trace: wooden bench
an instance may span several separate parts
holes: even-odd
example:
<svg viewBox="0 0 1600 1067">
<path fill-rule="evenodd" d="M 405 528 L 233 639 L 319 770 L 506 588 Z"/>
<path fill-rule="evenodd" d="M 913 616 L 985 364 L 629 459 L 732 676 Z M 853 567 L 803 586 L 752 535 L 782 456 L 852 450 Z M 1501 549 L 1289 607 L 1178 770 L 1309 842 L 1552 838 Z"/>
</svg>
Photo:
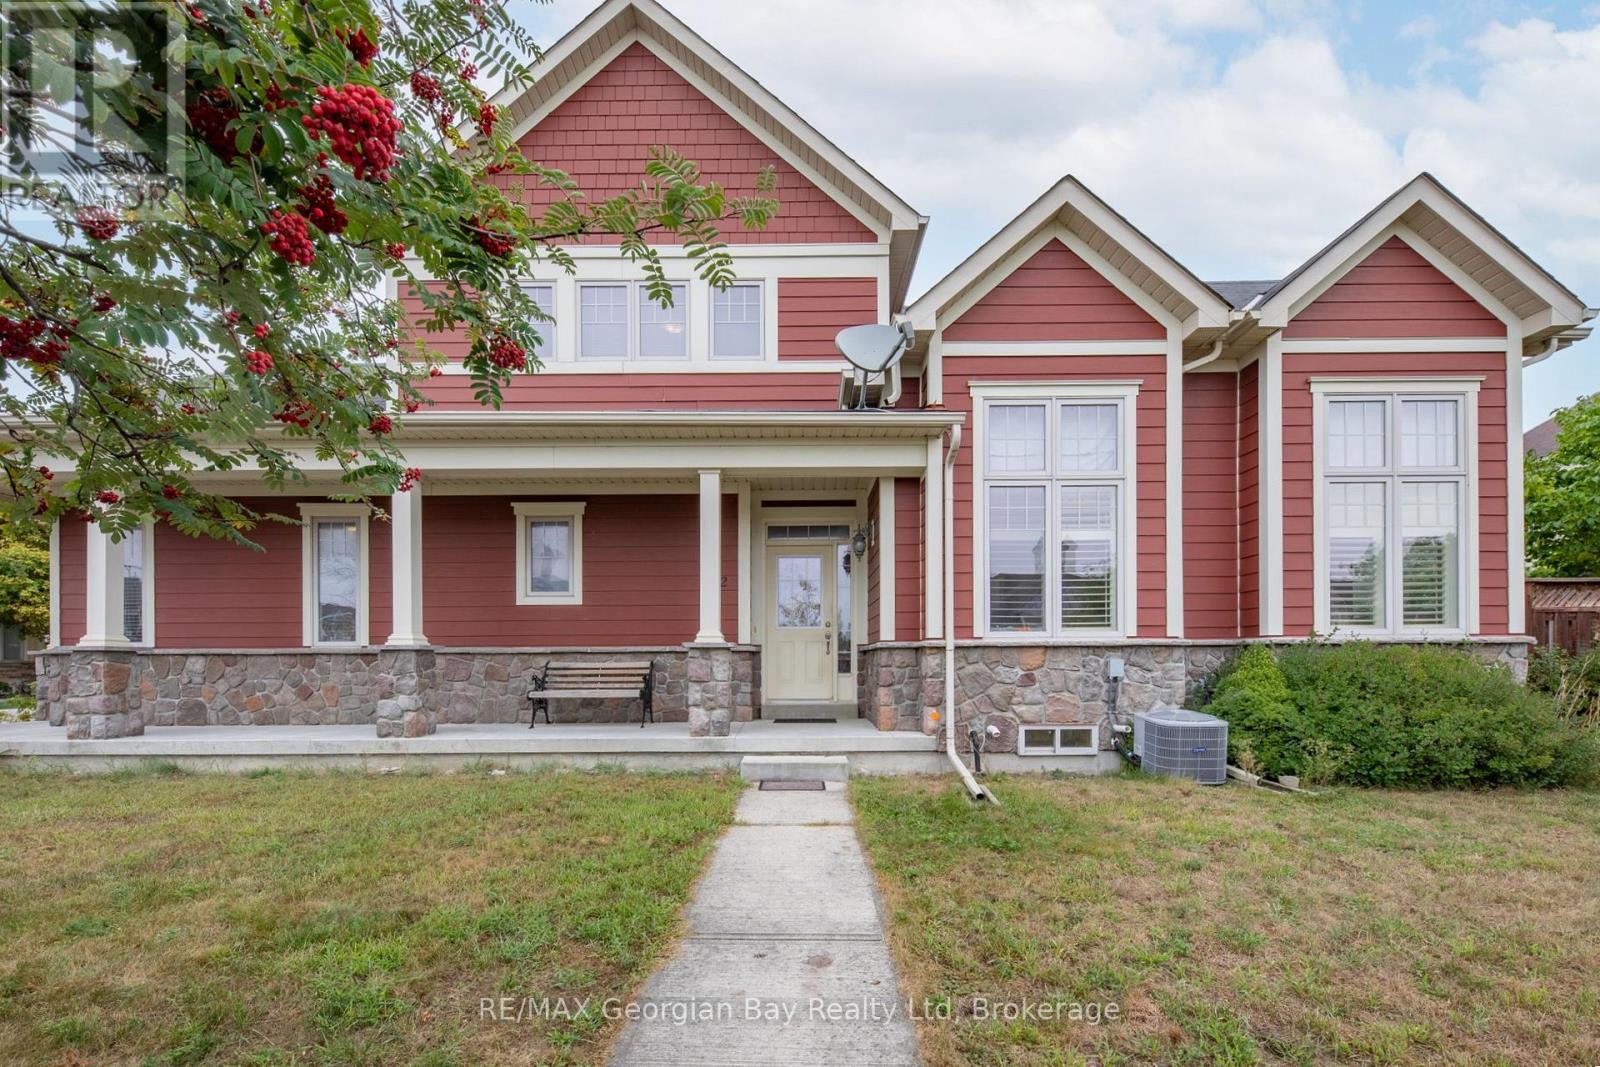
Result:
<svg viewBox="0 0 1600 1067">
<path fill-rule="evenodd" d="M 653 664 L 650 660 L 601 663 L 547 661 L 542 670 L 531 676 L 528 697 L 531 706 L 530 729 L 534 727 L 539 704 L 542 700 L 547 723 L 551 723 L 550 702 L 559 699 L 638 699 L 641 703 L 641 729 L 647 720 L 653 723 Z"/>
</svg>

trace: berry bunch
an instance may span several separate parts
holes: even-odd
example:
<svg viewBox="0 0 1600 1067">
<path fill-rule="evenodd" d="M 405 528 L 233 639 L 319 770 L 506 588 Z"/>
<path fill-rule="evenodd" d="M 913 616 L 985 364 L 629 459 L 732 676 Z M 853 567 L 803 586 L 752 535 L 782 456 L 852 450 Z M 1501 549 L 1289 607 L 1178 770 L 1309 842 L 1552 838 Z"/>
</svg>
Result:
<svg viewBox="0 0 1600 1067">
<path fill-rule="evenodd" d="M 348 216 L 336 206 L 334 191 L 330 177 L 324 172 L 317 175 L 313 182 L 298 189 L 303 201 L 299 209 L 311 223 L 324 233 L 335 235 L 342 233 L 348 225 Z"/>
<path fill-rule="evenodd" d="M 96 493 L 96 499 L 98 502 L 110 505 L 119 502 L 120 497 L 117 492 L 110 490 L 101 490 Z"/>
<path fill-rule="evenodd" d="M 309 428 L 312 422 L 319 417 L 319 413 L 315 407 L 302 399 L 295 399 L 286 403 L 273 417 L 276 421 L 304 429 Z"/>
<path fill-rule="evenodd" d="M 413 467 L 406 469 L 397 487 L 397 491 L 402 492 L 408 492 L 418 484 L 422 476 L 422 469 Z"/>
<path fill-rule="evenodd" d="M 397 260 L 403 259 L 407 251 L 407 246 L 402 243 L 391 243 L 384 246 L 385 253 L 390 257 Z"/>
<path fill-rule="evenodd" d="M 380 414 L 372 419 L 368 426 L 369 431 L 375 435 L 385 435 L 391 433 L 393 429 L 393 424 L 392 420 L 388 415 Z"/>
<path fill-rule="evenodd" d="M 175 500 L 180 498 L 182 494 L 180 489 L 172 485 L 168 484 L 162 486 L 162 494 L 165 499 L 170 500 Z"/>
<path fill-rule="evenodd" d="M 106 241 L 115 237 L 120 229 L 120 222 L 115 214 L 103 207 L 97 206 L 87 206 L 77 212 L 75 220 L 86 236 L 96 241 Z"/>
<path fill-rule="evenodd" d="M 354 58 L 364 68 L 368 67 L 372 59 L 376 57 L 380 50 L 379 45 L 368 38 L 364 28 L 358 28 L 352 33 L 345 31 L 337 31 L 337 36 L 344 42 Z"/>
<path fill-rule="evenodd" d="M 0 315 L 0 361 L 25 360 L 43 366 L 49 366 L 59 363 L 68 346 L 55 337 L 41 339 L 50 327 L 45 320 L 36 316 L 16 320 Z M 60 337 L 60 329 L 53 331 Z"/>
<path fill-rule="evenodd" d="M 498 108 L 493 103 L 483 103 L 480 107 L 477 120 L 480 131 L 484 137 L 491 137 L 494 127 L 498 120 Z"/>
<path fill-rule="evenodd" d="M 244 358 L 246 368 L 252 373 L 258 375 L 264 375 L 274 368 L 274 360 L 270 353 L 261 349 L 249 351 Z"/>
<path fill-rule="evenodd" d="M 426 103 L 437 103 L 441 98 L 441 86 L 439 81 L 430 75 L 421 71 L 416 71 L 411 75 L 410 83 L 413 94 L 420 100 Z"/>
<path fill-rule="evenodd" d="M 508 257 L 515 251 L 516 242 L 514 237 L 501 231 L 488 228 L 482 224 L 475 217 L 467 222 L 473 233 L 475 241 L 489 254 L 498 258 Z"/>
<path fill-rule="evenodd" d="M 462 81 L 471 83 L 476 77 L 478 70 L 475 64 L 471 63 L 466 63 L 460 70 L 459 75 Z"/>
<path fill-rule="evenodd" d="M 308 266 L 315 261 L 315 252 L 304 217 L 296 213 L 275 210 L 269 221 L 260 225 L 261 232 L 269 236 L 271 250 L 291 264 Z"/>
<path fill-rule="evenodd" d="M 401 124 L 394 114 L 392 102 L 370 86 L 348 84 L 335 88 L 321 85 L 317 90 L 319 100 L 301 122 L 312 137 L 327 136 L 336 156 L 352 168 L 357 179 L 387 182 L 389 168 L 395 160 L 396 140 Z"/>
<path fill-rule="evenodd" d="M 228 126 L 239 118 L 239 109 L 233 105 L 225 90 L 211 88 L 188 102 L 186 109 L 189 124 L 194 131 L 224 163 L 231 163 L 239 154 Z"/>
<path fill-rule="evenodd" d="M 491 339 L 488 350 L 488 359 L 494 366 L 507 370 L 526 370 L 526 350 L 505 334 L 497 334 Z"/>
<path fill-rule="evenodd" d="M 106 293 L 98 293 L 95 297 L 92 306 L 93 311 L 98 314 L 105 314 L 117 307 L 118 303 L 115 298 Z"/>
</svg>

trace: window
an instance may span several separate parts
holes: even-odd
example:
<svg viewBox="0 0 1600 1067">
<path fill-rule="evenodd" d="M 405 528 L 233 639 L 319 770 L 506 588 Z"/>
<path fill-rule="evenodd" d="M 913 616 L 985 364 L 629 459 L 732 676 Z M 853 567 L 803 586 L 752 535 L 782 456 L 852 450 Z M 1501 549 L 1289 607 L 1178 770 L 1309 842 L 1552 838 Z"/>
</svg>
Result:
<svg viewBox="0 0 1600 1067">
<path fill-rule="evenodd" d="M 983 588 L 988 634 L 1074 635 L 1122 633 L 1131 612 L 1131 592 L 1120 574 L 1124 559 L 1130 558 L 1127 473 L 1132 467 L 1126 417 L 1135 388 L 1118 386 L 1088 387 L 1085 395 L 1046 396 L 1028 388 L 998 386 L 994 398 L 985 400 L 983 454 L 986 577 Z"/>
<path fill-rule="evenodd" d="M 151 616 L 153 609 L 153 528 L 147 525 L 133 528 L 123 540 L 123 629 L 125 638 L 134 645 L 148 645 L 153 643 Z"/>
<path fill-rule="evenodd" d="M 585 506 L 582 502 L 528 503 L 513 504 L 517 527 L 517 581 L 516 604 L 582 604 L 582 518 Z"/>
<path fill-rule="evenodd" d="M 1099 750 L 1098 729 L 1092 725 L 1074 725 L 1070 726 L 1024 726 L 1018 733 L 1018 755 L 1096 755 Z"/>
<path fill-rule="evenodd" d="M 762 319 L 764 294 L 762 284 L 733 284 L 725 289 L 712 291 L 711 358 L 716 359 L 761 359 L 763 355 Z"/>
<path fill-rule="evenodd" d="M 681 283 L 671 284 L 672 306 L 663 308 L 650 294 L 645 283 L 579 284 L 579 357 L 583 359 L 610 359 L 683 360 L 688 358 L 688 307 L 687 286 Z"/>
<path fill-rule="evenodd" d="M 1420 382 L 1392 392 L 1356 395 L 1321 390 L 1319 413 L 1322 428 L 1320 630 L 1380 633 L 1465 630 L 1466 504 L 1470 499 L 1468 449 L 1469 396 L 1418 393 L 1417 388 L 1437 388 L 1437 383 Z"/>
<path fill-rule="evenodd" d="M 552 320 L 555 312 L 555 292 L 553 283 L 527 283 L 522 286 L 523 291 L 545 316 L 550 316 Z M 557 357 L 556 340 L 556 325 L 554 321 L 539 320 L 533 324 L 541 339 L 538 353 L 540 360 L 546 362 L 554 361 Z"/>
<path fill-rule="evenodd" d="M 0 630 L 0 662 L 11 663 L 23 662 L 26 658 L 28 642 L 19 627 L 7 626 Z"/>
<path fill-rule="evenodd" d="M 300 505 L 305 524 L 303 543 L 304 593 L 304 642 L 307 646 L 368 644 L 368 512 L 365 506 L 331 503 Z"/>
</svg>

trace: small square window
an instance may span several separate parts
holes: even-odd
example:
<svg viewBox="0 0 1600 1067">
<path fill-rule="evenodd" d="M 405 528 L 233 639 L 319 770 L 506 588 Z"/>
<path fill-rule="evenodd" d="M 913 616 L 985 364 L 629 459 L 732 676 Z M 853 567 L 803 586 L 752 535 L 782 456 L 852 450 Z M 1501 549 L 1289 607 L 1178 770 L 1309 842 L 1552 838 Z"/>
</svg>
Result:
<svg viewBox="0 0 1600 1067">
<path fill-rule="evenodd" d="M 759 284 L 734 284 L 723 290 L 712 290 L 712 322 L 711 357 L 717 359 L 762 359 L 763 307 L 763 287 Z"/>
<path fill-rule="evenodd" d="M 582 519 L 584 504 L 580 502 L 526 503 L 513 504 L 516 521 L 516 604 L 582 604 Z"/>
</svg>

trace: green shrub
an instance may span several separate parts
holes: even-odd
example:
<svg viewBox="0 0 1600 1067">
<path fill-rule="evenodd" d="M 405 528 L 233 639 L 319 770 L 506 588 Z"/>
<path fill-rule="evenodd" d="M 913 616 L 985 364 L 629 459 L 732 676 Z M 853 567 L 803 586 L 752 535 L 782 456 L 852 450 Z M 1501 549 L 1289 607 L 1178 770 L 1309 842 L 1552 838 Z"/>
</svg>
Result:
<svg viewBox="0 0 1600 1067">
<path fill-rule="evenodd" d="M 1209 711 L 1230 721 L 1230 749 L 1250 751 L 1268 774 L 1292 773 L 1373 787 L 1432 787 L 1553 786 L 1593 780 L 1600 771 L 1600 730 L 1562 718 L 1550 696 L 1519 685 L 1506 669 L 1488 666 L 1461 649 L 1352 642 L 1339 644 L 1310 643 L 1288 647 L 1275 659 L 1260 645 L 1245 649 L 1234 669 L 1221 679 Z"/>
</svg>

